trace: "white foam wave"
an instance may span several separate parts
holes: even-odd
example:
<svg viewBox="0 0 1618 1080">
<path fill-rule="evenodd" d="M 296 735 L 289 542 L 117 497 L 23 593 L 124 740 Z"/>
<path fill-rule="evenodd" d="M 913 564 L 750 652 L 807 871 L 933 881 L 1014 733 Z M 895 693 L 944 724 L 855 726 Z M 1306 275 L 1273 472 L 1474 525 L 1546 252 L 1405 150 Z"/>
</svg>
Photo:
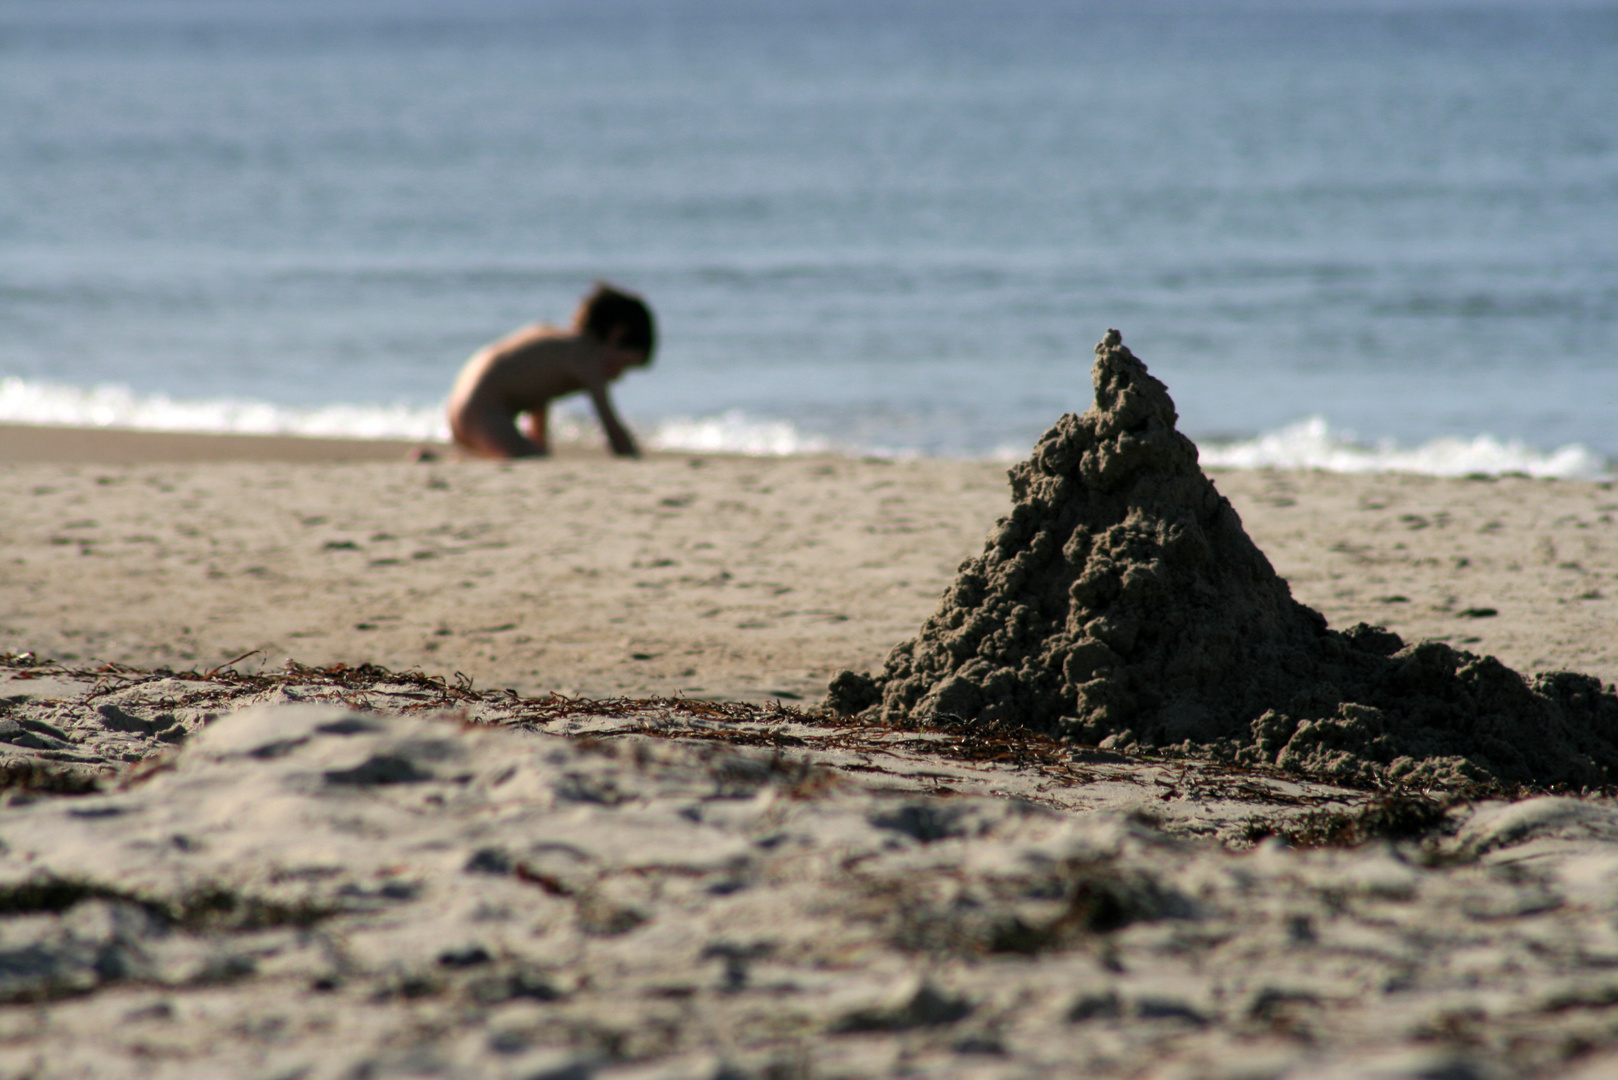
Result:
<svg viewBox="0 0 1618 1080">
<path fill-rule="evenodd" d="M 124 386 L 107 384 L 88 388 L 4 376 L 0 381 L 0 422 L 220 434 L 254 434 L 338 438 L 448 441 L 449 433 L 442 406 L 423 407 L 405 404 L 335 404 L 302 409 L 246 399 L 177 399 L 161 393 L 141 395 Z M 1203 465 L 1242 468 L 1316 469 L 1348 473 L 1405 472 L 1445 476 L 1521 474 L 1537 477 L 1593 480 L 1612 479 L 1611 462 L 1578 443 L 1543 452 L 1517 440 L 1504 441 L 1488 435 L 1438 438 L 1410 448 L 1386 439 L 1372 444 L 1356 441 L 1352 432 L 1333 430 L 1325 418 L 1317 416 L 1253 439 L 1199 444 Z M 716 415 L 668 418 L 649 425 L 646 446 L 661 451 L 776 456 L 836 452 L 902 458 L 919 453 L 903 447 L 848 445 L 802 431 L 790 420 L 762 417 L 734 409 Z M 574 410 L 559 410 L 552 420 L 551 436 L 561 443 L 589 443 L 601 439 L 594 418 Z M 960 455 L 998 461 L 1020 460 L 1028 450 L 1003 443 L 987 453 Z"/>
<path fill-rule="evenodd" d="M 403 404 L 335 404 L 301 409 L 258 401 L 226 398 L 194 400 L 175 399 L 163 394 L 140 395 L 121 385 L 103 385 L 87 388 L 7 377 L 0 379 L 0 422 L 46 425 L 225 434 L 246 434 L 365 439 L 444 440 L 450 436 L 441 405 L 428 408 Z"/>
<path fill-rule="evenodd" d="M 1208 467 L 1311 469 L 1348 473 L 1403 472 L 1443 476 L 1522 474 L 1545 478 L 1597 480 L 1611 478 L 1610 465 L 1602 456 L 1579 444 L 1570 444 L 1548 452 L 1537 450 L 1518 440 L 1502 441 L 1487 434 L 1471 438 L 1439 437 L 1414 447 L 1402 447 L 1389 439 L 1370 444 L 1356 442 L 1351 432 L 1334 432 L 1324 417 L 1316 416 L 1252 440 L 1199 445 L 1200 462 Z"/>
<path fill-rule="evenodd" d="M 805 434 L 789 421 L 755 418 L 740 410 L 730 410 L 717 416 L 667 419 L 658 423 L 645 441 L 650 448 L 667 451 L 722 453 L 764 456 L 780 456 L 826 452 L 833 448 L 829 440 Z"/>
</svg>

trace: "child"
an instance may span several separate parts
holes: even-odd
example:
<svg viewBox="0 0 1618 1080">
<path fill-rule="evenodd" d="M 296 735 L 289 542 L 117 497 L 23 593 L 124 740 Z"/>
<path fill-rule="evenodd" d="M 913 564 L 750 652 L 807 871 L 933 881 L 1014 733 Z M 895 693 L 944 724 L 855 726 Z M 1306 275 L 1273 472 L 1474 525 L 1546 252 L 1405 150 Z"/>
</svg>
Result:
<svg viewBox="0 0 1618 1080">
<path fill-rule="evenodd" d="M 599 281 L 575 313 L 571 331 L 543 325 L 532 325 L 479 350 L 465 365 L 452 388 L 447 409 L 455 442 L 478 456 L 501 459 L 547 455 L 547 408 L 553 399 L 581 390 L 588 393 L 614 453 L 624 456 L 639 455 L 634 439 L 616 415 L 606 388 L 629 368 L 648 366 L 655 346 L 655 322 L 644 300 Z M 525 421 L 519 430 L 519 414 Z"/>
</svg>

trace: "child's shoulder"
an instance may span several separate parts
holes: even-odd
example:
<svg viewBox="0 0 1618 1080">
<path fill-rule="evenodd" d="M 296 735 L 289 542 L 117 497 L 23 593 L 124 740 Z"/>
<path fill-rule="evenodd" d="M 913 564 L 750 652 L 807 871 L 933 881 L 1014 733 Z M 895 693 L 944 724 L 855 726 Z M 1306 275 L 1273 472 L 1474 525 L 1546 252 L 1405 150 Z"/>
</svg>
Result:
<svg viewBox="0 0 1618 1080">
<path fill-rule="evenodd" d="M 577 336 L 572 332 L 548 323 L 538 322 L 523 326 L 507 335 L 501 341 L 501 345 L 518 345 L 545 342 L 564 342 Z"/>
<path fill-rule="evenodd" d="M 487 347 L 486 352 L 499 360 L 526 363 L 539 362 L 549 364 L 570 362 L 576 349 L 576 334 L 548 324 L 536 323 L 514 331 Z"/>
</svg>

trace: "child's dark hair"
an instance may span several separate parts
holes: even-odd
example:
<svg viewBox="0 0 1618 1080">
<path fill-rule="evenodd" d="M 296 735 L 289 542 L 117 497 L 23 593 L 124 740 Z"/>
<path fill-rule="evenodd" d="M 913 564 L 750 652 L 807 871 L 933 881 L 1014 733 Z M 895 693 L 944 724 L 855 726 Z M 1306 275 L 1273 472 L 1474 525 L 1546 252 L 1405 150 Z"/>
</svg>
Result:
<svg viewBox="0 0 1618 1080">
<path fill-rule="evenodd" d="M 582 300 L 577 321 L 579 329 L 604 343 L 615 329 L 622 330 L 618 345 L 624 348 L 644 351 L 649 365 L 656 343 L 655 320 L 648 306 L 639 296 L 619 289 L 603 281 L 598 281 L 591 292 Z"/>
</svg>

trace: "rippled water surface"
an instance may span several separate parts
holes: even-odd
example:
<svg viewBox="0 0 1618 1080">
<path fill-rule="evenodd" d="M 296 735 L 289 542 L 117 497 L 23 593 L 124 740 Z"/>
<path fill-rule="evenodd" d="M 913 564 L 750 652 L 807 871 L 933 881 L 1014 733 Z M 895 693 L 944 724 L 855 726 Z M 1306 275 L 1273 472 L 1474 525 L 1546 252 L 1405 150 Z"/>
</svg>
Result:
<svg viewBox="0 0 1618 1080">
<path fill-rule="evenodd" d="M 1222 442 L 1395 441 L 1407 452 L 1484 438 L 1532 463 L 1580 442 L 1598 463 L 1618 446 L 1618 6 L 1603 3 L 1170 5 L 740 2 L 665 0 L 278 3 L 0 0 L 0 417 L 242 429 L 331 425 L 368 435 L 430 432 L 454 369 L 480 343 L 533 319 L 561 320 L 596 275 L 642 290 L 660 313 L 664 345 L 654 368 L 621 384 L 625 412 L 668 444 L 769 450 L 817 447 L 979 456 L 1024 449 L 1057 414 L 1088 404 L 1088 352 L 1110 325 L 1172 386 L 1187 431 L 1209 448 Z"/>
</svg>

